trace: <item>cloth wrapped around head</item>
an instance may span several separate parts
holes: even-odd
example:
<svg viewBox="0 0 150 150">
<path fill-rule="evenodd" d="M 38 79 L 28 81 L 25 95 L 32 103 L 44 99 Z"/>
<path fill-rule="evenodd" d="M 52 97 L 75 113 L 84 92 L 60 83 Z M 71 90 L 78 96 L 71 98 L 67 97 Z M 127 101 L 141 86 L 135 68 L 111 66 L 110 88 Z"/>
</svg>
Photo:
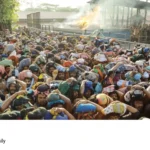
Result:
<svg viewBox="0 0 150 150">
<path fill-rule="evenodd" d="M 21 72 L 20 72 L 18 77 L 20 81 L 21 79 L 22 81 L 26 78 L 32 78 L 33 75 L 31 71 L 29 70 L 25 70 Z"/>
<path fill-rule="evenodd" d="M 96 97 L 97 100 L 99 105 L 104 106 L 102 107 L 107 106 L 112 102 L 113 102 L 113 99 L 108 96 L 109 95 L 103 94 L 98 94 Z"/>
<path fill-rule="evenodd" d="M 126 104 L 119 102 L 112 102 L 111 104 L 106 107 L 103 111 L 104 114 L 107 115 L 113 113 L 120 114 L 120 116 L 124 115 L 126 111 Z"/>
<path fill-rule="evenodd" d="M 47 106 L 49 109 L 58 104 L 60 104 L 64 105 L 65 104 L 64 100 L 61 99 L 59 95 L 60 94 L 54 93 L 52 93 L 48 95 L 47 99 L 48 103 Z"/>
<path fill-rule="evenodd" d="M 39 94 L 43 94 L 47 96 L 49 95 L 50 91 L 49 92 L 50 88 L 47 84 L 41 84 L 41 86 L 40 84 L 34 92 L 34 95 L 37 96 Z"/>
</svg>

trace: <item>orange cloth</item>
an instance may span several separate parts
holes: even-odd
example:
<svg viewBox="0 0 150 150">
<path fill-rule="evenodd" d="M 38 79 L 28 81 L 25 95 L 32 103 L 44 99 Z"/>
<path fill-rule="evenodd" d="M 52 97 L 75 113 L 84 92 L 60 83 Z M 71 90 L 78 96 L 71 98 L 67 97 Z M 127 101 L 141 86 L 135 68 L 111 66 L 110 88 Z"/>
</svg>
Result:
<svg viewBox="0 0 150 150">
<path fill-rule="evenodd" d="M 19 60 L 17 56 L 10 56 L 7 58 L 13 61 L 15 66 L 18 64 Z"/>
<path fill-rule="evenodd" d="M 70 61 L 64 61 L 63 66 L 64 67 L 69 67 L 74 64 Z"/>
</svg>

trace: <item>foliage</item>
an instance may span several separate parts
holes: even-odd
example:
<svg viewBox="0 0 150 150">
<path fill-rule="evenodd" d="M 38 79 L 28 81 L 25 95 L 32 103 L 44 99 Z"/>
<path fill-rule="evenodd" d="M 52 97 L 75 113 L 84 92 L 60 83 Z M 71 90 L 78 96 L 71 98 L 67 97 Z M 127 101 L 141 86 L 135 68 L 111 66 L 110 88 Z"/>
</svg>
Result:
<svg viewBox="0 0 150 150">
<path fill-rule="evenodd" d="M 16 12 L 19 10 L 19 0 L 0 0 L 0 16 L 1 20 L 0 21 L 1 23 L 5 23 L 9 21 L 9 22 L 13 22 L 17 21 L 18 17 Z"/>
<path fill-rule="evenodd" d="M 78 8 L 66 7 L 60 7 L 59 5 L 55 5 L 46 3 L 43 3 L 41 4 L 35 8 L 28 8 L 24 11 L 42 11 L 57 12 L 77 12 L 80 10 Z"/>
</svg>

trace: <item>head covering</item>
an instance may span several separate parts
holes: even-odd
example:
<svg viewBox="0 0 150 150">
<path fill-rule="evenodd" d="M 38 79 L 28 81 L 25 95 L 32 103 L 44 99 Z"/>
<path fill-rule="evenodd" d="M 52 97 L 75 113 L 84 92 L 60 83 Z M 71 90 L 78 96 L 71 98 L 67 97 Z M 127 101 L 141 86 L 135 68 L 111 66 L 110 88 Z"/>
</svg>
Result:
<svg viewBox="0 0 150 150">
<path fill-rule="evenodd" d="M 60 100 L 55 100 L 48 102 L 47 107 L 49 109 L 53 107 L 53 105 L 61 104 L 64 105 L 65 103 L 63 100 L 59 99 Z"/>
<path fill-rule="evenodd" d="M 60 83 L 58 88 L 60 92 L 64 95 L 66 95 L 70 87 L 70 85 L 65 81 L 64 81 Z"/>
<path fill-rule="evenodd" d="M 0 114 L 0 120 L 9 120 L 20 119 L 21 117 L 20 111 L 9 111 L 11 112 L 7 112 Z"/>
<path fill-rule="evenodd" d="M 58 68 L 56 69 L 60 72 L 65 72 L 66 70 L 66 68 L 60 65 L 55 67 Z"/>
<path fill-rule="evenodd" d="M 34 92 L 34 95 L 37 96 L 39 94 L 46 94 L 44 95 L 48 96 L 50 88 L 47 84 L 41 84 L 41 86 L 40 84 Z"/>
<path fill-rule="evenodd" d="M 15 48 L 14 44 L 7 44 L 6 47 L 6 53 L 11 52 L 15 50 Z"/>
<path fill-rule="evenodd" d="M 26 78 L 32 78 L 33 75 L 31 71 L 29 70 L 25 70 L 21 72 L 20 72 L 18 77 L 20 81 L 21 79 L 22 81 Z"/>
<path fill-rule="evenodd" d="M 49 112 L 49 113 L 46 114 L 44 118 L 44 120 L 54 119 L 55 120 L 68 120 L 68 116 L 63 113 L 59 113 L 54 111 L 52 108 Z"/>
<path fill-rule="evenodd" d="M 31 64 L 31 59 L 29 58 L 25 58 L 27 59 L 23 59 L 19 64 L 19 71 L 21 71 L 25 68 L 23 67 L 29 67 Z"/>
<path fill-rule="evenodd" d="M 120 116 L 124 115 L 126 111 L 126 104 L 119 102 L 116 103 L 115 101 L 114 103 L 112 103 L 106 107 L 103 111 L 105 115 L 112 114 L 110 113 L 115 113 L 120 114 Z"/>
<path fill-rule="evenodd" d="M 149 77 L 149 73 L 145 72 L 143 74 L 143 78 L 148 79 Z"/>
<path fill-rule="evenodd" d="M 11 105 L 12 109 L 14 109 L 15 110 L 17 106 L 22 106 L 23 105 L 27 108 L 29 108 L 33 106 L 29 103 L 29 99 L 26 97 L 22 95 L 20 95 L 16 97 L 13 101 Z"/>
<path fill-rule="evenodd" d="M 37 109 L 33 110 L 33 111 L 28 113 L 27 117 L 29 118 L 27 119 L 34 119 L 32 120 L 37 119 L 44 119 L 45 115 L 49 112 L 43 107 L 38 107 Z"/>
<path fill-rule="evenodd" d="M 73 65 L 72 64 L 69 68 L 69 72 L 72 72 L 77 71 L 76 67 Z"/>
<path fill-rule="evenodd" d="M 60 100 L 60 98 L 59 94 L 55 93 L 52 93 L 48 95 L 47 100 L 48 102 L 53 101 Z"/>
<path fill-rule="evenodd" d="M 29 71 L 30 70 L 33 72 L 38 72 L 39 71 L 39 67 L 35 64 L 31 64 L 29 67 Z"/>
<path fill-rule="evenodd" d="M 104 88 L 103 89 L 103 93 L 110 93 L 115 91 L 115 85 L 112 85 L 108 86 Z"/>
<path fill-rule="evenodd" d="M 143 52 L 146 53 L 150 52 L 150 49 L 146 47 L 147 48 L 144 48 Z"/>
<path fill-rule="evenodd" d="M 96 97 L 97 101 L 98 99 L 98 104 L 102 106 L 110 104 L 112 101 L 112 99 L 108 96 L 105 94 L 98 94 Z"/>
<path fill-rule="evenodd" d="M 98 61 L 99 62 L 106 62 L 107 60 L 106 56 L 104 56 L 106 55 L 102 53 L 98 53 L 94 56 L 94 60 Z"/>
<path fill-rule="evenodd" d="M 15 66 L 18 64 L 19 60 L 17 56 L 10 56 L 7 58 L 13 61 Z"/>
<path fill-rule="evenodd" d="M 91 90 L 94 91 L 93 84 L 93 82 L 91 81 L 86 81 L 85 84 L 85 88 L 84 93 L 88 92 L 87 91 L 87 90 Z"/>
<path fill-rule="evenodd" d="M 7 59 L 3 59 L 5 60 L 0 61 L 0 65 L 3 66 L 13 66 L 13 64 L 12 60 Z"/>
<path fill-rule="evenodd" d="M 83 51 L 85 46 L 83 44 L 79 44 L 75 47 L 78 49 L 76 50 Z"/>
<path fill-rule="evenodd" d="M 16 82 L 15 77 L 11 77 L 7 79 L 6 86 L 8 88 L 10 84 L 13 84 L 11 83 L 16 84 Z"/>
<path fill-rule="evenodd" d="M 75 109 L 75 113 L 83 113 L 92 112 L 96 112 L 96 110 L 97 110 L 95 105 L 89 103 L 87 104 L 79 104 Z"/>
<path fill-rule="evenodd" d="M 134 80 L 139 81 L 141 78 L 142 77 L 140 73 L 138 73 L 134 75 Z"/>
<path fill-rule="evenodd" d="M 66 67 L 71 67 L 69 66 L 73 65 L 71 61 L 64 61 L 63 66 Z"/>
<path fill-rule="evenodd" d="M 117 86 L 121 87 L 125 87 L 133 84 L 132 83 L 131 81 L 120 80 L 118 81 L 117 82 Z"/>
</svg>

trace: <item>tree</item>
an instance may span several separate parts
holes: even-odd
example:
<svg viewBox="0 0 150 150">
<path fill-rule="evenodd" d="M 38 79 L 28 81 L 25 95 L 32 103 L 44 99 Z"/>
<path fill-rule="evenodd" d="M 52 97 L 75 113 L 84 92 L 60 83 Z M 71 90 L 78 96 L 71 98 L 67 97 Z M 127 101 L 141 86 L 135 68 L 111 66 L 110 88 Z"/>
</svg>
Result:
<svg viewBox="0 0 150 150">
<path fill-rule="evenodd" d="M 28 8 L 24 11 L 39 11 L 54 12 L 77 12 L 80 10 L 78 8 L 66 7 L 61 7 L 58 5 L 51 4 L 47 3 L 43 3 L 41 4 L 35 8 Z"/>
<path fill-rule="evenodd" d="M 1 17 L 0 22 L 0 30 L 5 30 L 3 29 L 9 28 L 11 31 L 11 26 L 13 22 L 17 21 L 18 17 L 16 12 L 19 10 L 19 0 L 0 0 L 0 19 Z"/>
</svg>

